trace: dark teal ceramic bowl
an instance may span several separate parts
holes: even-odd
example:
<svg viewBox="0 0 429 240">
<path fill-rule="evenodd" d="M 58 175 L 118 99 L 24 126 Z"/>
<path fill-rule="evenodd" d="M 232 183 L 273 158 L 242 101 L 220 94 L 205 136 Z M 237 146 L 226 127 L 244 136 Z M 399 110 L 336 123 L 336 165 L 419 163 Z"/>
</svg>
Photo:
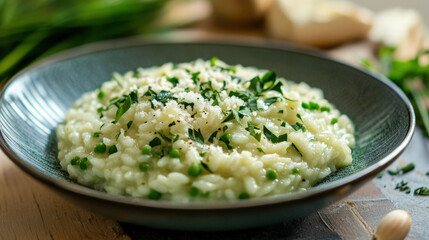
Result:
<svg viewBox="0 0 429 240">
<path fill-rule="evenodd" d="M 69 51 L 49 58 L 26 69 L 14 77 L 4 88 L 0 100 L 0 144 L 3 150 L 16 164 L 30 175 L 56 191 L 60 195 L 78 205 L 109 217 L 122 221 L 164 228 L 190 230 L 213 230 L 242 228 L 265 225 L 305 215 L 347 195 L 372 178 L 394 161 L 408 144 L 414 131 L 415 119 L 412 106 L 402 91 L 384 77 L 377 76 L 313 52 L 294 48 L 224 43 L 197 42 L 187 43 L 149 43 L 122 41 L 94 45 Z M 355 125 L 357 133 L 357 144 L 353 151 L 353 164 L 338 171 L 310 190 L 302 193 L 257 199 L 228 202 L 204 203 L 179 203 L 110 195 L 78 184 L 69 180 L 66 173 L 60 170 L 57 158 L 55 128 L 63 119 L 68 108 L 85 92 L 94 90 L 103 82 L 110 79 L 111 73 L 115 71 L 122 73 L 141 67 L 147 67 L 168 62 L 180 62 L 189 61 L 199 58 L 210 59 L 214 55 L 230 64 L 241 64 L 276 71 L 278 75 L 297 82 L 303 81 L 324 91 L 325 97 L 351 118 Z"/>
</svg>

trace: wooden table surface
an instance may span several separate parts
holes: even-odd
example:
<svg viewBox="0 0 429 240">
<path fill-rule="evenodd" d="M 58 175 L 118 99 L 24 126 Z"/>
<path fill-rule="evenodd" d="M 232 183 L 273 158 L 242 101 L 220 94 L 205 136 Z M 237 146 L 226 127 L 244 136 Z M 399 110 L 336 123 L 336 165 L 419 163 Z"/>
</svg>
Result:
<svg viewBox="0 0 429 240">
<path fill-rule="evenodd" d="M 429 239 L 429 197 L 415 196 L 394 190 L 395 184 L 403 179 L 407 180 L 412 188 L 423 186 L 429 186 L 429 176 L 424 175 L 429 169 L 429 141 L 423 137 L 419 128 L 406 152 L 389 168 L 396 168 L 412 161 L 417 165 L 417 169 L 403 176 L 392 177 L 385 174 L 383 178 L 370 181 L 355 193 L 339 202 L 324 208 L 306 217 L 271 226 L 239 231 L 208 233 L 183 232 L 154 229 L 115 221 L 82 209 L 71 204 L 27 175 L 15 165 L 0 150 L 0 239 L 286 239 L 370 239 L 380 219 L 391 210 L 400 208 L 405 209 L 411 213 L 413 221 L 409 239 Z M 354 63 L 361 57 L 371 55 L 373 48 L 366 42 L 357 42 L 327 51 L 335 58 Z M 165 34 L 162 39 L 223 39 L 226 33 L 231 36 L 231 32 L 201 31 L 201 27 L 196 27 L 200 30 L 186 30 Z M 251 29 L 247 32 L 239 34 L 247 36 L 247 41 L 260 41 L 261 33 Z M 202 22 L 202 28 L 208 28 Z"/>
</svg>

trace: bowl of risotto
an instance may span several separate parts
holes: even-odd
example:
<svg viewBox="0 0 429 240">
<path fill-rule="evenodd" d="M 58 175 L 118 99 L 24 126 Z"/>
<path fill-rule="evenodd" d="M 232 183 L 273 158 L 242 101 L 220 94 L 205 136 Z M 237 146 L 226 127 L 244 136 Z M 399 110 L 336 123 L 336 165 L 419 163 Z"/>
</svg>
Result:
<svg viewBox="0 0 429 240">
<path fill-rule="evenodd" d="M 121 221 L 163 228 L 189 230 L 225 230 L 265 225 L 305 215 L 345 196 L 375 176 L 397 158 L 411 140 L 415 122 L 413 109 L 402 91 L 388 80 L 326 57 L 318 53 L 296 48 L 212 42 L 150 43 L 121 41 L 107 44 L 103 43 L 58 54 L 24 70 L 8 82 L 1 95 L 0 117 L 1 148 L 18 166 L 65 198 L 83 207 Z"/>
</svg>

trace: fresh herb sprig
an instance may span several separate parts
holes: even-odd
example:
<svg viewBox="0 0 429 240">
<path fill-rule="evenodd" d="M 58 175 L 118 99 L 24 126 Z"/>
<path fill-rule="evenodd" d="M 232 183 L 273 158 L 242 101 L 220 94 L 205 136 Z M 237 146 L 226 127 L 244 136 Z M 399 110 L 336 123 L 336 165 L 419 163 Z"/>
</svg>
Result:
<svg viewBox="0 0 429 240">
<path fill-rule="evenodd" d="M 418 118 L 417 123 L 424 128 L 427 136 L 429 136 L 429 63 L 423 64 L 422 58 L 429 55 L 429 50 L 419 52 L 416 57 L 410 60 L 399 60 L 394 58 L 395 48 L 387 47 L 381 47 L 378 56 L 381 63 L 377 65 L 366 59 L 362 60 L 362 64 L 369 69 L 373 71 L 377 71 L 385 75 L 396 84 L 407 94 L 416 110 L 416 114 Z"/>
</svg>

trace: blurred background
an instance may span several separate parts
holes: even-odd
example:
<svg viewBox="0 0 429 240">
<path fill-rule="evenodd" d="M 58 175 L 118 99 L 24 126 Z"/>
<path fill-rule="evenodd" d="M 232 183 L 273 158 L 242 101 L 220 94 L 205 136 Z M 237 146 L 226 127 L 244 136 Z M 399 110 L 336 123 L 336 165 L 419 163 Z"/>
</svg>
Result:
<svg viewBox="0 0 429 240">
<path fill-rule="evenodd" d="M 20 70 L 32 63 L 60 51 L 99 41 L 131 37 L 154 40 L 173 41 L 214 40 L 234 40 L 242 42 L 271 42 L 292 44 L 304 47 L 321 49 L 334 57 L 384 74 L 404 89 L 413 102 L 419 116 L 419 123 L 429 132 L 429 85 L 428 44 L 426 26 L 429 26 L 429 15 L 424 12 L 429 9 L 429 0 L 298 0 L 109 0 L 0 0 L 0 86 Z"/>
</svg>

